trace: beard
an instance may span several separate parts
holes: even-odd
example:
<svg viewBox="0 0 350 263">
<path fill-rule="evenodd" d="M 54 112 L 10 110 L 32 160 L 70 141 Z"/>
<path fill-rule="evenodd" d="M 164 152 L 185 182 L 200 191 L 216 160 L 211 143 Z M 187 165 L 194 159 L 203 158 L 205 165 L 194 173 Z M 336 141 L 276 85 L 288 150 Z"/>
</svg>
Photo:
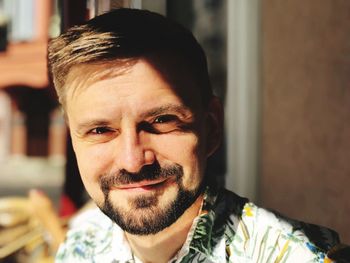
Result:
<svg viewBox="0 0 350 263">
<path fill-rule="evenodd" d="M 104 194 L 104 203 L 98 206 L 104 214 L 105 214 L 125 231 L 131 234 L 138 235 L 147 235 L 156 234 L 172 224 L 193 204 L 200 194 L 202 188 L 200 184 L 193 190 L 187 190 L 183 184 L 183 169 L 180 165 L 176 164 L 168 166 L 162 168 L 157 162 L 153 164 L 143 167 L 139 173 L 132 173 L 122 170 L 117 174 L 108 174 L 101 176 L 100 181 L 101 188 Z M 118 206 L 117 202 L 113 203 L 109 195 L 111 187 L 117 185 L 124 185 L 130 183 L 135 183 L 147 180 L 167 179 L 174 176 L 178 190 L 175 197 L 162 206 L 160 206 L 158 192 L 157 190 L 150 194 L 141 194 L 134 198 L 128 200 L 128 209 Z"/>
</svg>

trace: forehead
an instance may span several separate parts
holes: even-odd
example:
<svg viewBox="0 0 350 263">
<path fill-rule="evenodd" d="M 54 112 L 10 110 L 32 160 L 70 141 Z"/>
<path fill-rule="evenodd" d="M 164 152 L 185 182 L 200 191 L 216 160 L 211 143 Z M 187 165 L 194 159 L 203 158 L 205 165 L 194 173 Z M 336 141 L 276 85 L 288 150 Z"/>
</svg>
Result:
<svg viewBox="0 0 350 263">
<path fill-rule="evenodd" d="M 100 63 L 79 65 L 72 68 L 68 74 L 66 87 L 66 100 L 72 99 L 81 93 L 93 87 L 100 87 L 113 78 L 117 84 L 110 86 L 118 90 L 118 92 L 127 94 L 131 92 L 136 93 L 146 92 L 150 95 L 155 92 L 156 88 L 165 87 L 181 99 L 186 106 L 195 109 L 201 108 L 201 94 L 199 94 L 197 84 L 193 76 L 177 59 L 169 58 L 165 61 L 164 58 L 145 57 L 141 58 L 126 59 Z"/>
<path fill-rule="evenodd" d="M 81 87 L 72 94 L 67 94 L 66 111 L 68 122 L 71 128 L 84 127 L 93 123 L 119 123 L 123 120 L 141 121 L 152 116 L 159 114 L 173 114 L 180 115 L 184 118 L 196 116 L 201 113 L 192 105 L 187 104 L 179 95 L 169 82 L 164 79 L 160 73 L 145 60 L 139 60 L 126 72 L 122 74 L 89 82 L 89 85 Z"/>
</svg>

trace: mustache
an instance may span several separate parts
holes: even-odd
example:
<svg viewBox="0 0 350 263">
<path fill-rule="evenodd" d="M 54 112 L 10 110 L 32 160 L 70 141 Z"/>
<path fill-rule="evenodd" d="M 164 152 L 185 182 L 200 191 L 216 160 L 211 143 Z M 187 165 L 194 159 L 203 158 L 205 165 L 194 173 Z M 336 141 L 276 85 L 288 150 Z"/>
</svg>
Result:
<svg viewBox="0 0 350 263">
<path fill-rule="evenodd" d="M 162 167 L 157 163 L 152 164 L 144 166 L 139 172 L 135 173 L 131 173 L 123 169 L 119 170 L 118 172 L 109 174 L 102 175 L 100 178 L 100 184 L 103 192 L 108 192 L 110 187 L 114 185 L 125 185 L 133 183 L 137 183 L 143 181 L 150 180 L 166 179 L 170 177 L 175 176 L 178 181 L 183 175 L 183 169 L 181 165 L 175 164 Z"/>
</svg>

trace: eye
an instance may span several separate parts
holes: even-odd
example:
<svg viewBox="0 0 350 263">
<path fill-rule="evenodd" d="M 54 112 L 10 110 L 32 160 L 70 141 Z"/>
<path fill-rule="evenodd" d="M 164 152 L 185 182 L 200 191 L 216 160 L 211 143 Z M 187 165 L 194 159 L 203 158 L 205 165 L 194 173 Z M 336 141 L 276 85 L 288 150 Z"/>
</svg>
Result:
<svg viewBox="0 0 350 263">
<path fill-rule="evenodd" d="M 118 130 L 112 128 L 107 126 L 99 126 L 87 131 L 84 137 L 85 140 L 96 143 L 103 143 L 111 140 L 117 136 L 118 136 Z"/>
<path fill-rule="evenodd" d="M 107 127 L 98 127 L 96 128 L 95 128 L 90 131 L 89 132 L 89 133 L 99 135 L 104 134 L 109 132 L 113 132 L 113 130 Z"/>
<path fill-rule="evenodd" d="M 173 115 L 162 115 L 157 117 L 156 117 L 153 122 L 154 123 L 158 124 L 165 123 L 174 122 L 178 121 L 178 120 L 177 116 Z"/>
<path fill-rule="evenodd" d="M 175 115 L 167 114 L 163 114 L 165 115 L 161 115 L 154 118 L 153 121 L 148 124 L 148 129 L 144 129 L 151 132 L 159 134 L 163 133 L 167 133 L 180 129 L 181 123 L 180 119 Z"/>
</svg>

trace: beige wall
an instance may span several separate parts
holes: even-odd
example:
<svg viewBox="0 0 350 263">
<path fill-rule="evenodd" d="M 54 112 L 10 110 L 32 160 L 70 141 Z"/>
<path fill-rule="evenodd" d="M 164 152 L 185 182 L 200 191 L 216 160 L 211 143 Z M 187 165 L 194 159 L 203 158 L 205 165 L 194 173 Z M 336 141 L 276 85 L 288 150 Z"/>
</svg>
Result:
<svg viewBox="0 0 350 263">
<path fill-rule="evenodd" d="M 346 243 L 350 243 L 350 70 L 350 0 L 262 0 L 262 9 L 263 78 L 262 149 L 262 172 L 260 182 L 260 200 L 263 205 L 280 211 L 289 216 L 328 226 L 340 232 L 341 236 Z"/>
</svg>

